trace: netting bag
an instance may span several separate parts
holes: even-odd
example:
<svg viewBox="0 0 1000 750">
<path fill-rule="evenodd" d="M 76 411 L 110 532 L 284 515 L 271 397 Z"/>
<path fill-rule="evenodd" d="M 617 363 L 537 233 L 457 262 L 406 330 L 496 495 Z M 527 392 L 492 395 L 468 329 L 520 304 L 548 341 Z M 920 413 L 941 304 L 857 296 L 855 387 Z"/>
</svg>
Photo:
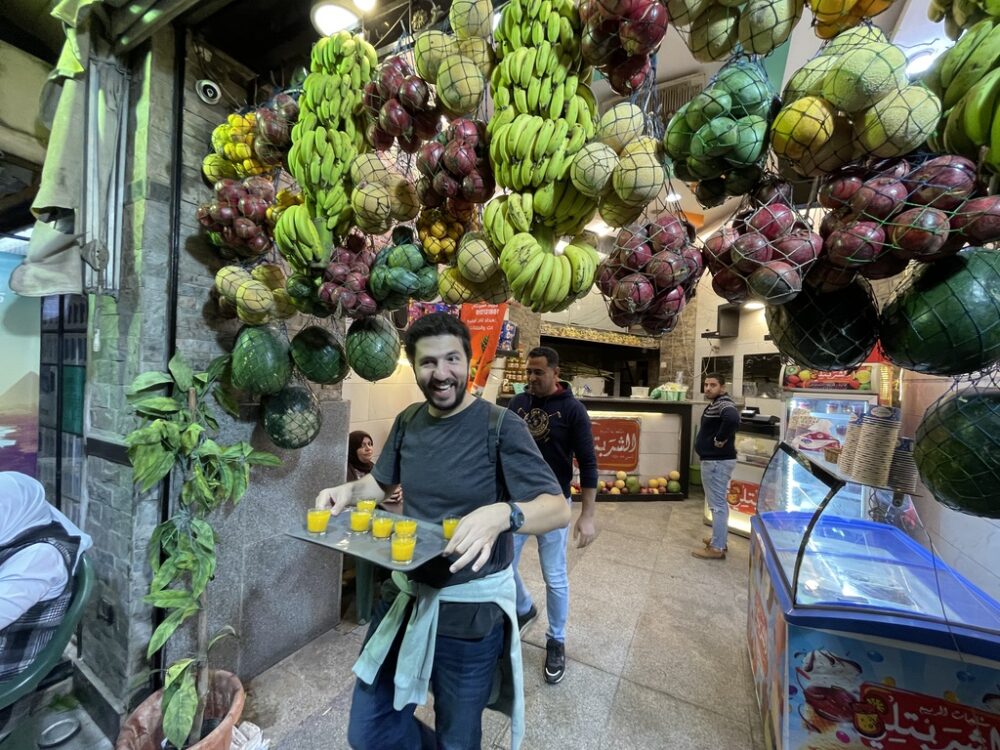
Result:
<svg viewBox="0 0 1000 750">
<path fill-rule="evenodd" d="M 420 148 L 414 165 L 420 176 L 416 182 L 417 197 L 422 206 L 431 209 L 440 209 L 451 221 L 468 222 L 478 211 L 478 207 L 493 195 L 496 185 L 489 157 L 485 122 L 461 117 L 452 120 L 448 127 Z"/>
<path fill-rule="evenodd" d="M 779 103 L 761 64 L 749 58 L 737 57 L 726 65 L 709 83 L 705 89 L 684 105 L 672 116 L 667 126 L 663 142 L 666 153 L 673 161 L 673 173 L 683 181 L 697 184 L 694 190 L 699 202 L 706 207 L 719 206 L 727 197 L 744 195 L 752 191 L 763 177 L 763 167 L 767 157 L 768 128 Z"/>
<path fill-rule="evenodd" d="M 970 248 L 948 258 L 922 267 L 903 284 L 883 310 L 880 321 L 880 340 L 886 357 L 897 366 L 923 373 L 954 376 L 985 370 L 1000 365 L 1000 253 L 992 249 Z"/>
<path fill-rule="evenodd" d="M 436 99 L 441 108 L 452 116 L 471 115 L 479 109 L 486 87 L 486 81 L 493 64 L 493 60 L 487 45 L 466 40 L 460 40 L 450 34 L 435 30 L 422 32 L 416 39 L 414 45 L 414 60 L 417 73 L 427 82 L 435 85 Z"/>
<path fill-rule="evenodd" d="M 893 0 L 810 0 L 809 4 L 813 14 L 813 28 L 816 35 L 823 39 L 829 39 L 850 28 L 857 26 L 866 20 L 882 13 L 893 5 Z"/>
<path fill-rule="evenodd" d="M 346 348 L 348 360 L 352 369 L 362 378 L 374 382 L 389 377 L 397 368 L 401 345 L 399 335 L 391 321 L 381 315 L 359 318 L 353 322 L 348 330 L 346 340 Z"/>
<path fill-rule="evenodd" d="M 275 394 L 263 398 L 261 402 L 261 421 L 265 432 L 276 446 L 286 449 L 299 449 L 311 443 L 319 433 L 322 426 L 322 414 L 317 399 L 305 383 L 293 381 Z"/>
<path fill-rule="evenodd" d="M 749 54 L 767 54 L 786 41 L 802 16 L 803 0 L 750 0 L 746 3 L 726 1 L 698 0 L 669 0 L 667 5 L 671 22 L 680 29 L 682 38 L 696 60 L 703 62 L 722 61 L 735 52 L 745 52 Z"/>
<path fill-rule="evenodd" d="M 580 22 L 582 26 L 581 53 L 586 63 L 597 68 L 607 78 L 612 90 L 625 97 L 641 88 L 653 75 L 653 59 L 666 32 L 669 17 L 666 4 L 657 0 L 648 0 L 634 8 L 613 0 L 584 0 L 579 7 Z"/>
<path fill-rule="evenodd" d="M 705 262 L 712 275 L 713 291 L 731 303 L 739 303 L 751 298 L 773 305 L 789 303 L 802 291 L 806 277 L 816 264 L 822 250 L 822 237 L 812 230 L 808 215 L 793 207 L 791 184 L 769 175 L 754 192 L 744 198 L 731 222 L 705 240 L 704 247 Z"/>
<path fill-rule="evenodd" d="M 435 136 L 440 126 L 441 112 L 432 96 L 430 87 L 425 80 L 415 73 L 408 59 L 403 55 L 393 55 L 385 60 L 379 68 L 375 79 L 365 84 L 363 101 L 368 120 L 366 139 L 376 151 L 386 151 L 396 145 L 406 153 L 416 153 L 422 142 Z"/>
<path fill-rule="evenodd" d="M 878 312 L 870 286 L 864 279 L 854 279 L 846 285 L 831 292 L 822 292 L 807 284 L 795 298 L 782 305 L 768 305 L 765 309 L 765 318 L 775 346 L 784 357 L 798 365 L 822 371 L 853 369 L 865 362 L 875 345 L 878 337 Z"/>
<path fill-rule="evenodd" d="M 216 245 L 233 251 L 239 257 L 249 259 L 260 257 L 272 250 L 272 238 L 271 208 L 276 205 L 276 187 L 271 178 L 264 176 L 253 176 L 240 181 L 225 177 L 214 184 L 214 200 L 201 204 L 196 210 L 196 217 L 199 223 L 213 234 L 213 241 Z"/>
<path fill-rule="evenodd" d="M 622 229 L 616 237 L 612 253 L 598 267 L 597 285 L 607 304 L 611 321 L 625 329 L 639 324 L 650 335 L 666 334 L 673 330 L 682 311 L 693 295 L 704 269 L 701 250 L 695 245 L 696 235 L 693 227 L 678 209 L 657 211 L 644 223 L 633 223 Z"/>
<path fill-rule="evenodd" d="M 921 480 L 937 501 L 950 508 L 972 515 L 989 518 L 1000 518 L 1000 494 L 996 491 L 1000 483 L 1000 384 L 995 370 L 972 379 L 958 382 L 926 411 L 915 435 L 914 458 Z"/>
<path fill-rule="evenodd" d="M 855 159 L 867 156 L 896 157 L 909 153 L 925 142 L 936 129 L 941 118 L 941 103 L 938 97 L 922 86 L 908 83 L 906 74 L 907 56 L 901 49 L 889 43 L 880 29 L 866 23 L 838 34 L 789 79 L 782 96 L 782 106 L 771 126 L 771 149 L 803 176 L 815 176 L 831 172 Z"/>
<path fill-rule="evenodd" d="M 276 94 L 263 106 L 256 108 L 255 129 L 255 138 L 253 142 L 254 154 L 261 163 L 270 166 L 281 166 L 291 146 L 291 130 L 298 119 L 299 110 L 297 100 L 292 92 L 282 92 Z"/>
</svg>

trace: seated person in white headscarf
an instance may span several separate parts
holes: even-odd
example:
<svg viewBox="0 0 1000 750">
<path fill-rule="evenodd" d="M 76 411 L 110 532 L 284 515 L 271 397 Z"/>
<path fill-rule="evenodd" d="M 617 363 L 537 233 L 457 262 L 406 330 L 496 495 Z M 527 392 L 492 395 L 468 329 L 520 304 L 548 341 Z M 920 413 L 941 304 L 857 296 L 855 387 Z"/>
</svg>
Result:
<svg viewBox="0 0 1000 750">
<path fill-rule="evenodd" d="M 91 538 L 46 501 L 43 486 L 33 478 L 17 472 L 0 472 L 0 681 L 26 670 L 52 637 L 66 612 L 73 594 L 73 576 L 82 553 L 92 545 Z"/>
</svg>

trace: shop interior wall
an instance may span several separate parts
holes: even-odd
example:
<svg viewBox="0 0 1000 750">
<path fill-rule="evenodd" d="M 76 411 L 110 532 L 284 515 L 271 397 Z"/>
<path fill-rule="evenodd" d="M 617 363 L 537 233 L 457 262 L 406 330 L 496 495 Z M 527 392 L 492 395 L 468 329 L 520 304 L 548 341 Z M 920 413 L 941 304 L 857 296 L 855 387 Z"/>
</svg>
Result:
<svg viewBox="0 0 1000 750">
<path fill-rule="evenodd" d="M 997 564 L 1000 559 L 1000 520 L 977 517 L 957 512 L 937 502 L 926 488 L 920 483 L 918 492 L 912 496 L 920 518 L 930 535 L 937 554 L 945 561 L 995 600 L 1000 602 L 1000 569 Z M 925 410 L 949 389 L 952 383 L 948 379 L 904 371 L 902 407 L 903 413 L 902 435 L 913 436 Z"/>
</svg>

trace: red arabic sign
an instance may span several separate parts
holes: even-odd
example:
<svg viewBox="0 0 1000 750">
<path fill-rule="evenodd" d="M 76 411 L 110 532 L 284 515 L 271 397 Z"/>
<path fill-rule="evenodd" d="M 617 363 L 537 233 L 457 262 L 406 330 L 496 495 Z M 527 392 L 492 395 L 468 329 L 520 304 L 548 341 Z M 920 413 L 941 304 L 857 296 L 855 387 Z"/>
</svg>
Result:
<svg viewBox="0 0 1000 750">
<path fill-rule="evenodd" d="M 727 501 L 732 510 L 748 515 L 752 515 L 756 513 L 757 504 L 760 488 L 759 484 L 737 480 L 731 480 L 727 492 Z"/>
<path fill-rule="evenodd" d="M 899 750 L 1000 750 L 1000 714 L 987 713 L 956 702 L 867 682 L 861 689 L 861 703 L 855 704 L 854 725 L 866 747 Z"/>
<path fill-rule="evenodd" d="M 612 418 L 594 417 L 591 421 L 597 463 L 599 470 L 618 471 L 632 471 L 637 467 L 639 458 L 639 439 L 641 420 L 632 418 Z"/>
</svg>

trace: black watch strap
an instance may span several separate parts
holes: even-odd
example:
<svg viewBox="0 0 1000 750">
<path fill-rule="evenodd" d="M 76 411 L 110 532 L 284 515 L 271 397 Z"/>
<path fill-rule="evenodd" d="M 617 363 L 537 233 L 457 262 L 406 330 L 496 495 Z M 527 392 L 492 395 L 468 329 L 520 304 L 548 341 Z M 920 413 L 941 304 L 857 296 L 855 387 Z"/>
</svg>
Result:
<svg viewBox="0 0 1000 750">
<path fill-rule="evenodd" d="M 513 532 L 518 531 L 524 523 L 525 519 L 522 511 L 512 500 L 507 502 L 511 509 L 509 530 Z"/>
</svg>

